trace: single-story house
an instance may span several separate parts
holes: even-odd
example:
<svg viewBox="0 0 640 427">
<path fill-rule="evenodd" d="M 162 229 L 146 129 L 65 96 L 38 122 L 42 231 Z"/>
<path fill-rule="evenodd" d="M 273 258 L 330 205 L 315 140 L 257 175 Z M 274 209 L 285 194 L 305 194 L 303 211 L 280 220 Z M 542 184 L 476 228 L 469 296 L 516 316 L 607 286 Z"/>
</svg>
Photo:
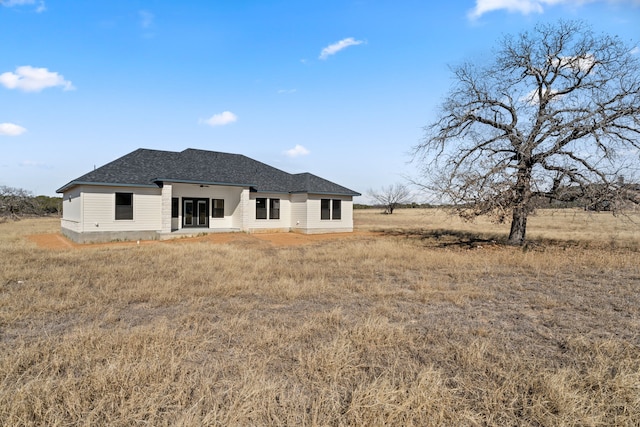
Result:
<svg viewBox="0 0 640 427">
<path fill-rule="evenodd" d="M 62 233 L 73 241 L 80 242 L 149 239 L 162 239 L 206 232 L 244 232 L 275 231 L 308 233 L 353 232 L 353 197 L 361 194 L 309 173 L 291 174 L 242 155 L 193 149 L 177 152 L 146 149 L 138 149 L 69 182 L 57 190 L 63 197 Z"/>
</svg>

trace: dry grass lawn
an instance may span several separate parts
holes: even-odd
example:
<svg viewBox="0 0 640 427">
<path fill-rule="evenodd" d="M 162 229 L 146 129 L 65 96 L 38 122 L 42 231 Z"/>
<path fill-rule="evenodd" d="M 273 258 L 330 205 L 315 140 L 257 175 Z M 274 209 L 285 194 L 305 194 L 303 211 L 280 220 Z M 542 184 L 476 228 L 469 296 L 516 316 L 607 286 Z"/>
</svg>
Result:
<svg viewBox="0 0 640 427">
<path fill-rule="evenodd" d="M 482 426 L 488 425 L 561 426 L 639 425 L 640 410 L 640 217 L 619 217 L 575 211 L 543 211 L 529 221 L 531 243 L 522 249 L 502 245 L 508 228 L 485 222 L 465 224 L 436 210 L 402 210 L 389 216 L 373 211 L 355 211 L 358 235 L 286 245 L 244 234 L 224 242 L 206 238 L 142 245 L 88 245 L 82 248 L 43 249 L 26 236 L 57 232 L 59 220 L 39 219 L 0 223 L 0 425 L 155 425 L 214 426 L 254 425 L 339 426 L 347 425 Z"/>
</svg>

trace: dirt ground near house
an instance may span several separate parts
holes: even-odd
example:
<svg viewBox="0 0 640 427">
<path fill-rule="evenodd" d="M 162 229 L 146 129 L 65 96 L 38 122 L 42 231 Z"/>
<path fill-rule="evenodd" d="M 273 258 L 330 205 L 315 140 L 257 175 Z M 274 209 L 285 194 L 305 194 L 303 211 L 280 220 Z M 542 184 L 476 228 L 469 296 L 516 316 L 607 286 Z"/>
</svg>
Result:
<svg viewBox="0 0 640 427">
<path fill-rule="evenodd" d="M 59 233 L 34 234 L 25 236 L 40 248 L 57 250 L 66 249 L 77 249 L 116 246 L 129 246 L 159 244 L 169 244 L 185 242 L 203 242 L 217 244 L 236 242 L 262 241 L 277 246 L 292 246 L 303 245 L 321 241 L 344 239 L 349 239 L 366 236 L 372 236 L 378 233 L 361 231 L 350 233 L 309 234 L 289 233 L 258 233 L 254 234 L 238 233 L 213 233 L 202 236 L 179 238 L 161 241 L 155 240 L 143 240 L 139 241 L 115 242 L 87 244 L 79 244 L 71 241 Z"/>
</svg>

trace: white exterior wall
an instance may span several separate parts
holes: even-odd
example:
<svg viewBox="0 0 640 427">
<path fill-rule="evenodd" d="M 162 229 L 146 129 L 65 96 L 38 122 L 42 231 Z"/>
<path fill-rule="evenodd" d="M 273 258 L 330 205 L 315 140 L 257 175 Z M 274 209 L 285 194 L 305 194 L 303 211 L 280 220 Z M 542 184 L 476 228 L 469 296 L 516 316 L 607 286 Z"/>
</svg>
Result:
<svg viewBox="0 0 640 427">
<path fill-rule="evenodd" d="M 297 231 L 304 232 L 307 227 L 308 222 L 307 215 L 307 204 L 308 194 L 291 194 L 291 227 L 293 231 Z"/>
<path fill-rule="evenodd" d="M 310 194 L 307 201 L 307 233 L 340 232 L 349 232 L 353 231 L 353 204 L 351 196 L 314 195 Z M 321 220 L 321 199 L 337 199 L 341 200 L 341 220 Z"/>
<path fill-rule="evenodd" d="M 81 232 L 141 231 L 159 231 L 162 227 L 162 197 L 160 188 L 118 187 L 84 186 L 82 193 L 82 227 Z M 115 220 L 115 192 L 128 193 L 133 193 L 133 220 Z"/>
<path fill-rule="evenodd" d="M 82 206 L 81 187 L 76 187 L 63 194 L 63 205 L 62 227 L 79 233 L 82 229 Z"/>
<path fill-rule="evenodd" d="M 289 194 L 275 193 L 249 193 L 248 214 L 245 216 L 246 220 L 245 226 L 248 231 L 290 231 L 291 227 L 291 203 L 289 199 Z M 267 219 L 256 219 L 256 198 L 280 199 L 280 219 L 268 219 L 270 212 L 270 203 L 267 199 Z"/>
<path fill-rule="evenodd" d="M 182 220 L 183 198 L 200 198 L 209 200 L 209 229 L 223 231 L 292 231 L 304 233 L 353 232 L 353 204 L 351 196 L 337 196 L 308 194 L 260 193 L 250 192 L 248 188 L 229 186 L 202 186 L 195 184 L 173 183 L 164 183 L 163 188 L 141 187 L 124 187 L 83 185 L 75 187 L 64 193 L 62 227 L 63 231 L 68 230 L 74 239 L 81 240 L 83 235 L 92 240 L 101 233 L 106 240 L 128 239 L 126 233 L 131 232 L 170 234 L 171 231 L 182 228 Z M 133 220 L 115 220 L 115 192 L 133 193 Z M 280 199 L 280 219 L 268 219 L 256 219 L 256 198 Z M 321 199 L 341 199 L 341 220 L 320 220 Z M 211 199 L 225 199 L 225 218 L 211 218 Z M 172 197 L 180 199 L 178 220 L 171 218 Z M 139 238 L 154 238 L 155 234 L 147 234 Z M 267 203 L 268 212 L 271 206 Z"/>
</svg>

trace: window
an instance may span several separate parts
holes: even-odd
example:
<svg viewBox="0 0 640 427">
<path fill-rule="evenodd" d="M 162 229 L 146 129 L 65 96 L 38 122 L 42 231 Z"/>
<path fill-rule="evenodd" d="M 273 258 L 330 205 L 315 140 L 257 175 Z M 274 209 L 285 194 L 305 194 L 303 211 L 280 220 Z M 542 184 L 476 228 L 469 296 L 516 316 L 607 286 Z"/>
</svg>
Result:
<svg viewBox="0 0 640 427">
<path fill-rule="evenodd" d="M 337 199 L 321 199 L 321 220 L 341 220 L 341 200 Z"/>
<path fill-rule="evenodd" d="M 269 218 L 272 219 L 280 219 L 280 199 L 270 199 L 269 208 Z"/>
<path fill-rule="evenodd" d="M 133 220 L 133 193 L 115 193 L 115 220 Z"/>
<path fill-rule="evenodd" d="M 256 219 L 280 219 L 280 199 L 276 198 L 269 199 L 267 198 L 256 198 Z"/>
<path fill-rule="evenodd" d="M 267 219 L 267 199 L 265 198 L 256 198 L 256 219 Z"/>
<path fill-rule="evenodd" d="M 330 220 L 331 218 L 331 210 L 330 205 L 331 207 L 331 199 L 321 199 L 321 220 Z"/>
<path fill-rule="evenodd" d="M 212 199 L 212 217 L 215 218 L 224 218 L 224 199 Z"/>
<path fill-rule="evenodd" d="M 332 202 L 333 203 L 332 210 L 332 219 L 335 220 L 340 220 L 341 218 L 341 200 L 337 199 L 333 199 Z"/>
<path fill-rule="evenodd" d="M 179 216 L 179 198 L 172 198 L 172 204 L 171 217 L 174 218 L 178 218 Z"/>
</svg>

